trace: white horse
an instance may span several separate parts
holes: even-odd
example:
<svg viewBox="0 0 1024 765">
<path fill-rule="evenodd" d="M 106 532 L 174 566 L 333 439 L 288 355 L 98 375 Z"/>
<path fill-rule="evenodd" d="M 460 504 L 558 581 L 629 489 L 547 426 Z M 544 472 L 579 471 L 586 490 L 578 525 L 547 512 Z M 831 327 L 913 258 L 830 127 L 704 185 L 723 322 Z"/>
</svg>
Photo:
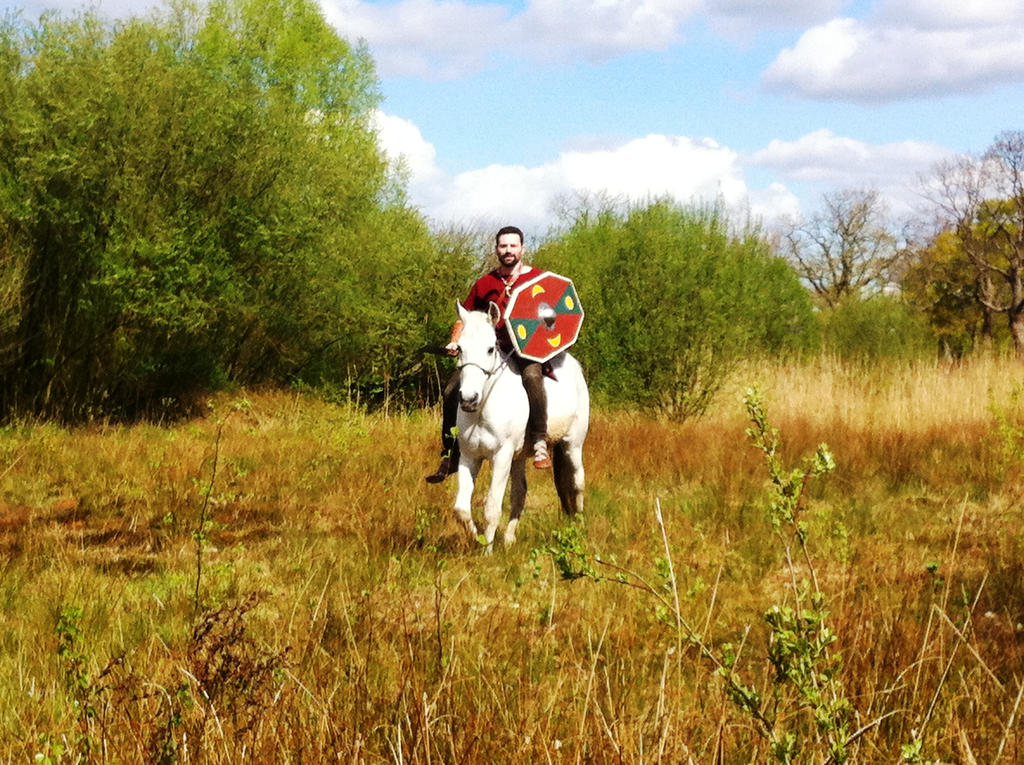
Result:
<svg viewBox="0 0 1024 765">
<path fill-rule="evenodd" d="M 524 442 L 529 411 L 529 404 L 520 374 L 498 348 L 495 329 L 501 322 L 500 308 L 492 302 L 487 313 L 457 307 L 464 326 L 459 339 L 460 405 L 457 421 L 460 454 L 455 511 L 474 539 L 479 533 L 470 513 L 475 480 L 483 460 L 491 459 L 492 477 L 484 508 L 484 539 L 490 552 L 501 515 L 502 503 L 510 475 L 512 479 L 510 517 L 503 534 L 506 547 L 515 541 L 516 528 L 525 502 L 526 482 Z M 548 414 L 548 440 L 552 443 L 554 481 L 563 511 L 571 516 L 583 510 L 584 469 L 581 452 L 589 427 L 589 393 L 580 365 L 567 351 L 550 360 L 555 379 L 544 377 Z"/>
</svg>

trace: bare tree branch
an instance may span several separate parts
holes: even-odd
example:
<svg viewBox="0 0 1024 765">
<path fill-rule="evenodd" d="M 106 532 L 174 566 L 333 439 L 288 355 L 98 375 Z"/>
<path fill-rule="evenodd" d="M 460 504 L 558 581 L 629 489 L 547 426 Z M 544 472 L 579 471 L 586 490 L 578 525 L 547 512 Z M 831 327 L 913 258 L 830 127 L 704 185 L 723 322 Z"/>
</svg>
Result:
<svg viewBox="0 0 1024 765">
<path fill-rule="evenodd" d="M 880 290 L 889 282 L 901 256 L 898 240 L 892 230 L 889 208 L 879 192 L 871 189 L 848 189 L 826 194 L 822 198 L 823 208 L 806 221 L 791 224 L 782 234 L 787 256 L 800 275 L 829 307 L 835 306 L 847 297 Z"/>
</svg>

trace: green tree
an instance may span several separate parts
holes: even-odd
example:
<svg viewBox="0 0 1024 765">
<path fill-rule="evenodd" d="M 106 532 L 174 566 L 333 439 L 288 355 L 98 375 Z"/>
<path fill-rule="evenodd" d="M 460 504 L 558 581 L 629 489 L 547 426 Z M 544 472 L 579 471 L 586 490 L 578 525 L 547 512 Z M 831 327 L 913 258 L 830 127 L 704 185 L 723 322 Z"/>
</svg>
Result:
<svg viewBox="0 0 1024 765">
<path fill-rule="evenodd" d="M 914 249 L 901 283 L 904 299 L 925 316 L 943 354 L 958 359 L 980 345 L 990 342 L 997 335 L 993 320 L 994 312 L 987 310 L 978 295 L 992 291 L 992 285 L 987 274 L 976 269 L 962 247 L 959 238 L 951 231 L 941 233 L 924 246 Z"/>
<path fill-rule="evenodd" d="M 536 263 L 574 279 L 586 314 L 582 338 L 573 350 L 589 373 L 593 391 L 608 400 L 651 407 L 680 419 L 703 413 L 731 365 L 743 354 L 800 349 L 813 344 L 813 319 L 809 297 L 788 265 L 773 256 L 765 240 L 752 230 L 734 234 L 721 207 L 687 208 L 667 199 L 621 211 L 610 205 L 580 208 L 565 233 L 538 249 Z"/>
<path fill-rule="evenodd" d="M 982 206 L 979 222 L 991 246 L 976 255 L 977 266 L 1002 287 L 1000 297 L 983 293 L 982 298 L 989 309 L 1006 314 L 1015 354 L 1024 359 L 1024 131 L 1006 131 L 998 136 L 986 152 L 985 159 L 991 169 L 996 201 Z"/>
<path fill-rule="evenodd" d="M 999 135 L 981 157 L 966 155 L 937 164 L 926 186 L 926 193 L 933 205 L 939 222 L 938 234 L 953 238 L 957 247 L 969 261 L 973 269 L 974 296 L 984 316 L 983 337 L 990 342 L 994 332 L 994 316 L 1004 315 L 1015 353 L 1024 358 L 1024 131 L 1007 131 Z"/>
<path fill-rule="evenodd" d="M 226 383 L 352 383 L 368 394 L 416 385 L 399 364 L 399 351 L 423 336 L 424 317 L 440 311 L 440 292 L 425 287 L 436 249 L 420 215 L 406 206 L 377 146 L 369 117 L 378 100 L 373 64 L 364 50 L 338 38 L 312 0 L 213 0 L 207 7 L 176 3 L 161 15 L 109 24 L 88 13 L 68 18 L 46 15 L 33 25 L 9 18 L 0 30 L 0 369 L 0 410 L 74 419 L 96 415 L 132 416 L 177 403 Z"/>
<path fill-rule="evenodd" d="M 24 253 L 19 251 L 13 246 L 14 224 L 6 214 L 0 217 L 0 364 L 14 353 L 14 335 L 21 313 L 21 294 L 24 287 L 24 274 L 25 262 Z M 21 54 L 16 45 L 16 36 L 11 32 L 15 22 L 9 17 L 0 21 L 0 115 L 14 115 L 19 107 L 15 85 L 21 65 Z M 15 208 L 21 203 L 7 172 L 0 172 L 0 209 L 7 210 Z M 15 120 L 0 116 L 0 145 L 8 145 L 11 141 L 9 135 Z M 8 166 L 14 157 L 0 157 L 0 167 Z"/>
<path fill-rule="evenodd" d="M 320 357 L 318 365 L 303 371 L 303 380 L 317 386 L 337 379 L 337 370 L 343 370 L 342 382 L 357 393 L 362 402 L 372 405 L 408 400 L 413 403 L 435 403 L 448 372 L 439 370 L 434 357 L 424 357 L 418 349 L 446 341 L 455 315 L 454 301 L 464 297 L 480 258 L 478 247 L 454 228 L 431 233 L 417 212 L 395 205 L 379 211 L 363 231 L 365 241 L 354 241 L 342 267 L 333 279 L 339 313 L 332 330 L 338 342 Z"/>
</svg>

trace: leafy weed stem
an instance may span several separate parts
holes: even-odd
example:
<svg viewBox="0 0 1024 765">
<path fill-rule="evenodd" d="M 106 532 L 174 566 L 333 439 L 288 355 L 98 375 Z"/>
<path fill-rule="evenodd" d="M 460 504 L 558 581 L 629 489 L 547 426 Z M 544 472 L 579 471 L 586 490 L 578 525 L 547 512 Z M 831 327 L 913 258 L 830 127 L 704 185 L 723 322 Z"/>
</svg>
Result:
<svg viewBox="0 0 1024 765">
<path fill-rule="evenodd" d="M 675 594 L 675 604 L 669 602 L 659 589 L 652 585 L 640 575 L 613 562 L 595 556 L 594 560 L 597 564 L 616 571 L 614 578 L 604 579 L 597 575 L 591 575 L 595 581 L 608 581 L 634 588 L 653 596 L 660 604 L 658 611 L 664 622 L 664 615 L 672 614 L 677 630 L 677 646 L 681 647 L 684 641 L 695 648 L 703 659 L 707 660 L 726 684 L 729 697 L 743 709 L 757 723 L 760 734 L 770 740 L 774 722 L 766 716 L 762 710 L 760 697 L 755 689 L 742 683 L 738 674 L 732 668 L 736 657 L 721 659 L 684 617 L 679 606 L 677 587 L 672 587 Z"/>
</svg>

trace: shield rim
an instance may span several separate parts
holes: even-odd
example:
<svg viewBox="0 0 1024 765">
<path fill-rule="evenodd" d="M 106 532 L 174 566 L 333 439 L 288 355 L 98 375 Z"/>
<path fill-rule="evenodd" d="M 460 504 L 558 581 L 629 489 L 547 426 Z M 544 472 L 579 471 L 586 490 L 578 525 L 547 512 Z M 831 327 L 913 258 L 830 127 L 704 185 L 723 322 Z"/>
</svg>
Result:
<svg viewBox="0 0 1024 765">
<path fill-rule="evenodd" d="M 510 312 L 520 293 L 533 285 L 537 282 L 549 276 L 554 276 L 567 282 L 572 288 L 579 302 L 578 292 L 572 279 L 552 271 L 546 270 L 513 288 L 502 319 L 513 345 L 513 350 L 516 355 L 525 359 L 542 363 L 548 361 L 556 356 L 572 347 L 577 341 L 580 333 L 578 328 L 575 336 L 572 340 L 542 357 L 524 354 L 516 341 L 515 335 L 510 316 Z M 585 314 L 580 301 L 579 320 L 579 326 L 581 327 Z"/>
</svg>

